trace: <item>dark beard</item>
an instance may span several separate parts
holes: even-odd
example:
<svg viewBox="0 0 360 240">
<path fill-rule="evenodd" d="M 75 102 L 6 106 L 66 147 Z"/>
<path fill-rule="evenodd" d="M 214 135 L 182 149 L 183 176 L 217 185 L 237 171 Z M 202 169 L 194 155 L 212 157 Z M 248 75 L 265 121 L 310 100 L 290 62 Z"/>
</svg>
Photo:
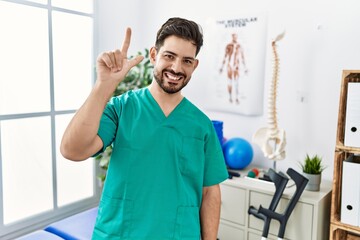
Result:
<svg viewBox="0 0 360 240">
<path fill-rule="evenodd" d="M 188 83 L 190 79 L 184 80 L 180 86 L 179 85 L 173 86 L 170 83 L 169 86 L 165 86 L 163 77 L 163 71 L 160 76 L 159 76 L 158 72 L 154 71 L 154 77 L 159 86 L 163 89 L 163 91 L 169 94 L 173 94 L 178 92 L 182 90 Z M 186 79 L 186 76 L 184 76 L 184 79 Z"/>
</svg>

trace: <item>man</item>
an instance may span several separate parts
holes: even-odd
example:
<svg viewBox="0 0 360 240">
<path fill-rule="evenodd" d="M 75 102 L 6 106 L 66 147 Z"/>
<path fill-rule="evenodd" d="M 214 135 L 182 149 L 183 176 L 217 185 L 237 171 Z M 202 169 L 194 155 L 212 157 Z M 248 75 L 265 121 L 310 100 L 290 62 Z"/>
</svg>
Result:
<svg viewBox="0 0 360 240">
<path fill-rule="evenodd" d="M 233 101 L 233 91 L 235 91 L 235 101 L 238 105 L 239 103 L 239 96 L 238 87 L 240 75 L 240 66 L 241 62 L 244 65 L 245 69 L 244 73 L 248 73 L 247 72 L 243 50 L 237 39 L 238 35 L 234 32 L 232 35 L 232 41 L 226 45 L 224 57 L 221 68 L 220 69 L 220 73 L 222 73 L 224 65 L 226 64 L 227 70 L 227 76 L 228 80 L 227 85 L 227 89 L 229 96 L 229 102 L 232 103 Z"/>
<path fill-rule="evenodd" d="M 92 239 L 128 239 L 145 240 L 192 239 L 215 240 L 217 235 L 220 211 L 220 192 L 218 184 L 228 177 L 221 148 L 211 121 L 196 107 L 181 95 L 181 89 L 186 86 L 198 64 L 196 57 L 203 43 L 203 38 L 198 25 L 194 22 L 179 18 L 170 18 L 158 31 L 155 46 L 150 49 L 150 59 L 154 67 L 154 80 L 148 88 L 128 92 L 107 102 L 117 85 L 123 80 L 129 69 L 139 63 L 143 59 L 140 55 L 132 59 L 127 59 L 127 52 L 130 42 L 131 29 L 127 29 L 125 39 L 121 49 L 100 54 L 97 60 L 97 80 L 92 91 L 82 107 L 77 112 L 64 133 L 61 145 L 61 151 L 65 158 L 77 161 L 83 160 L 103 150 L 112 143 L 113 150 L 102 195 L 97 219 Z"/>
</svg>

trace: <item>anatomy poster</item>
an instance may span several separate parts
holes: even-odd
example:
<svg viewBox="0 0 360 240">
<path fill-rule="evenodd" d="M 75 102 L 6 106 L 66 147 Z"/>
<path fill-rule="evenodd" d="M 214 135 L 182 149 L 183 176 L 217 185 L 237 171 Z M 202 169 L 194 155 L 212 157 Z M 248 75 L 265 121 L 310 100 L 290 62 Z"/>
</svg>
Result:
<svg viewBox="0 0 360 240">
<path fill-rule="evenodd" d="M 230 18 L 226 18 L 212 19 L 208 21 L 206 32 L 208 36 L 207 40 L 208 44 L 208 53 L 212 56 L 208 63 L 210 66 L 209 78 L 207 86 L 208 96 L 208 109 L 237 113 L 245 115 L 254 116 L 263 114 L 263 107 L 266 42 L 266 15 L 253 14 Z"/>
</svg>

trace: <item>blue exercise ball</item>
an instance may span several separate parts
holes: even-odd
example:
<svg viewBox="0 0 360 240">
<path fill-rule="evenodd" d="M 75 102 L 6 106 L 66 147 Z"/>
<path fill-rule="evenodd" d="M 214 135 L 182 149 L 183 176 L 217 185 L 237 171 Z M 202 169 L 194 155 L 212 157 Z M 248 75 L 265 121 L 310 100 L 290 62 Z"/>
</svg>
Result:
<svg viewBox="0 0 360 240">
<path fill-rule="evenodd" d="M 240 170 L 246 168 L 251 162 L 253 158 L 253 149 L 250 143 L 246 140 L 242 138 L 232 138 L 228 140 L 223 144 L 223 152 L 226 164 L 229 168 L 234 169 Z"/>
</svg>

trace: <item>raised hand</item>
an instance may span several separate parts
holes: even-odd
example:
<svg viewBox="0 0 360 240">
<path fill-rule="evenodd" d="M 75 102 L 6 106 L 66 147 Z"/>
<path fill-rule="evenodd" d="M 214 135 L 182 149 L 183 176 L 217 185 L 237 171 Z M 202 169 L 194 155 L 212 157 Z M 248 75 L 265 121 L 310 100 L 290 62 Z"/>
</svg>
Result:
<svg viewBox="0 0 360 240">
<path fill-rule="evenodd" d="M 97 81 L 104 83 L 108 83 L 115 88 L 125 77 L 131 68 L 135 66 L 142 61 L 144 57 L 140 55 L 135 57 L 131 59 L 128 59 L 127 54 L 128 49 L 130 44 L 131 34 L 131 29 L 127 27 L 125 37 L 121 49 L 117 49 L 113 51 L 108 52 L 104 52 L 99 55 L 97 59 Z"/>
</svg>

